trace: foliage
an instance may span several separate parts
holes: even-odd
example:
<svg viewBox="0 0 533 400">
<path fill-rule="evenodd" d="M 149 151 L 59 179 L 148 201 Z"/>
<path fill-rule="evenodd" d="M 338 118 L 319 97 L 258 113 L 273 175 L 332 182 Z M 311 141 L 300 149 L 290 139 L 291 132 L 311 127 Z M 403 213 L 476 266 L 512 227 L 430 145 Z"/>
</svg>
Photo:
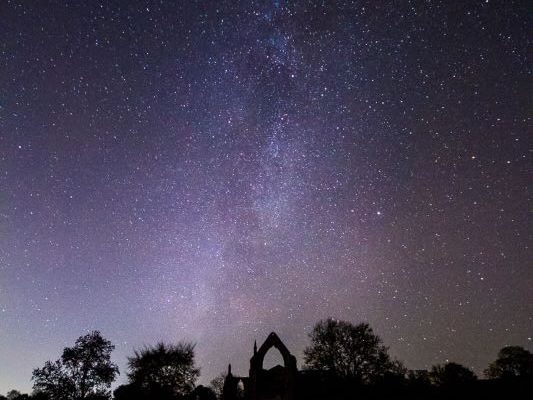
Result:
<svg viewBox="0 0 533 400">
<path fill-rule="evenodd" d="M 195 388 L 195 389 L 192 393 L 189 398 L 192 400 L 215 400 L 219 399 L 215 393 L 211 388 L 200 385 Z"/>
<path fill-rule="evenodd" d="M 391 360 L 387 347 L 382 345 L 382 340 L 376 335 L 367 323 L 362 323 L 355 326 L 348 322 L 329 319 L 318 322 L 310 334 L 311 345 L 304 350 L 304 357 L 307 368 L 324 371 L 341 378 L 355 380 L 362 383 L 371 383 L 390 375 L 403 375 L 405 370 L 400 362 Z"/>
<path fill-rule="evenodd" d="M 24 400 L 29 399 L 29 396 L 20 392 L 16 390 L 10 390 L 7 394 L 7 400 Z"/>
<path fill-rule="evenodd" d="M 183 343 L 181 342 L 175 345 L 160 343 L 153 347 L 146 347 L 139 351 L 135 351 L 134 356 L 128 359 L 129 372 L 128 376 L 130 383 L 141 388 L 145 391 L 154 392 L 169 392 L 176 396 L 184 396 L 192 392 L 194 388 L 196 379 L 199 375 L 199 369 L 195 367 L 194 356 L 194 345 L 189 343 Z"/>
<path fill-rule="evenodd" d="M 38 391 L 34 391 L 31 396 L 30 398 L 33 400 L 54 400 L 50 396 L 42 392 Z"/>
<path fill-rule="evenodd" d="M 222 372 L 217 376 L 213 379 L 211 381 L 209 385 L 209 386 L 213 391 L 216 395 L 218 399 L 221 399 L 223 391 L 224 384 L 226 376 L 226 373 Z"/>
<path fill-rule="evenodd" d="M 409 384 L 415 386 L 429 386 L 431 383 L 429 372 L 426 370 L 410 370 L 407 375 L 407 379 Z"/>
<path fill-rule="evenodd" d="M 14 400 L 21 396 L 21 393 L 19 391 L 15 390 L 10 390 L 7 394 L 7 400 Z"/>
<path fill-rule="evenodd" d="M 54 362 L 46 361 L 44 367 L 33 371 L 34 389 L 43 393 L 55 400 L 75 400 L 104 399 L 110 397 L 109 388 L 118 373 L 118 367 L 112 363 L 110 357 L 114 347 L 108 340 L 104 339 L 98 331 L 94 331 L 86 335 L 78 338 L 75 343 L 74 347 L 64 349 L 61 359 Z"/>
<path fill-rule="evenodd" d="M 508 346 L 501 349 L 498 354 L 498 358 L 484 371 L 485 375 L 490 378 L 506 378 L 519 377 L 523 378 L 528 377 L 533 377 L 533 354 L 522 347 L 518 346 Z"/>
<path fill-rule="evenodd" d="M 140 388 L 138 388 L 131 384 L 121 385 L 116 388 L 113 393 L 113 398 L 116 400 L 132 400 L 143 399 L 143 395 Z"/>
<path fill-rule="evenodd" d="M 6 394 L 8 395 L 4 396 L 0 395 L 0 400 L 54 400 L 42 392 L 35 392 L 30 395 L 26 394 L 23 394 L 17 390 L 11 390 Z"/>
<path fill-rule="evenodd" d="M 32 378 L 34 381 L 34 389 L 38 390 L 49 395 L 51 398 L 59 400 L 67 400 L 72 399 L 76 390 L 74 382 L 69 377 L 67 373 L 64 369 L 61 360 L 54 361 L 56 362 L 47 361 L 42 369 L 34 369 Z"/>
<path fill-rule="evenodd" d="M 6 397 L 2 396 L 0 396 L 0 400 L 30 400 L 30 396 L 27 394 L 23 394 L 17 390 L 11 390 L 7 393 Z"/>
<path fill-rule="evenodd" d="M 450 362 L 443 365 L 437 365 L 433 366 L 429 374 L 430 379 L 433 384 L 440 387 L 450 386 L 458 386 L 473 382 L 477 379 L 476 375 L 469 369 L 457 363 Z"/>
</svg>

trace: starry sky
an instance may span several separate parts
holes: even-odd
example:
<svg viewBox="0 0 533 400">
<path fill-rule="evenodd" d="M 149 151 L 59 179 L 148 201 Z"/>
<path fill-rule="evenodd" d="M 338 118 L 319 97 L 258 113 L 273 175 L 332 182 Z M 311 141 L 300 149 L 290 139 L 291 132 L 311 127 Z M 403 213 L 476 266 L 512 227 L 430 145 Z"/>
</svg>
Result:
<svg viewBox="0 0 533 400">
<path fill-rule="evenodd" d="M 246 375 L 254 339 L 261 343 L 270 331 L 277 331 L 302 365 L 302 352 L 313 324 L 329 316 L 356 322 L 368 321 L 396 357 L 414 370 L 453 359 L 481 373 L 503 345 L 514 344 L 533 349 L 532 254 L 528 219 L 531 134 L 531 68 L 527 1 L 141 1 L 1 0 L 0 5 L 0 394 L 12 388 L 31 391 L 31 372 L 89 330 L 97 329 L 117 346 L 113 356 L 125 376 L 126 357 L 145 343 L 194 340 L 203 384 L 233 364 L 236 373 Z"/>
</svg>

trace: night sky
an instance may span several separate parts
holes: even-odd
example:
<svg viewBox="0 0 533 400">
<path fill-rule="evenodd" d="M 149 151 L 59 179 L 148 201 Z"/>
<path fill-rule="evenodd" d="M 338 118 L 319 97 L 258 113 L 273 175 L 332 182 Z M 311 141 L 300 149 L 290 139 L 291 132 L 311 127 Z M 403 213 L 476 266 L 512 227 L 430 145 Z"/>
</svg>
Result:
<svg viewBox="0 0 533 400">
<path fill-rule="evenodd" d="M 305 1 L 0 1 L 0 394 L 12 388 L 31 391 L 31 372 L 89 330 L 97 329 L 117 346 L 113 354 L 124 379 L 126 359 L 136 348 L 159 341 L 194 340 L 203 384 L 233 364 L 236 374 L 247 374 L 254 338 L 260 343 L 275 330 L 302 364 L 302 350 L 308 343 L 307 335 L 318 319 L 332 317 L 357 322 L 367 321 L 407 368 L 421 369 L 450 359 L 482 372 L 503 345 L 514 344 L 533 349 L 533 280 L 529 204 L 532 92 L 528 10 L 526 1 Z"/>
</svg>

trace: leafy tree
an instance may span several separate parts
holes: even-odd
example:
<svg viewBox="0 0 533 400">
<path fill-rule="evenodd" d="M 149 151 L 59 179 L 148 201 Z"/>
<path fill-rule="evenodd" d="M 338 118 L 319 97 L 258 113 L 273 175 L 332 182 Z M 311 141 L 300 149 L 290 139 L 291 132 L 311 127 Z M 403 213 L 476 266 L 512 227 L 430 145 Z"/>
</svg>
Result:
<svg viewBox="0 0 533 400">
<path fill-rule="evenodd" d="M 355 380 L 364 383 L 372 383 L 390 375 L 403 376 L 405 370 L 400 362 L 391 360 L 387 347 L 383 346 L 381 340 L 367 323 L 362 323 L 355 326 L 349 322 L 327 319 L 318 322 L 310 334 L 311 345 L 304 350 L 304 360 L 308 369 L 321 370 L 342 378 Z"/>
<path fill-rule="evenodd" d="M 22 394 L 19 391 L 15 390 L 10 390 L 7 394 L 7 400 L 13 400 L 20 396 Z"/>
<path fill-rule="evenodd" d="M 118 367 L 111 361 L 110 357 L 114 347 L 111 342 L 103 338 L 97 330 L 78 338 L 73 347 L 64 349 L 61 359 L 54 362 L 49 361 L 45 363 L 44 367 L 33 371 L 34 389 L 46 395 L 55 400 L 76 400 L 105 399 L 110 397 L 110 386 L 118 373 Z"/>
<path fill-rule="evenodd" d="M 34 381 L 34 389 L 49 395 L 51 398 L 59 400 L 67 400 L 72 399 L 76 390 L 73 380 L 69 377 L 67 372 L 64 370 L 61 360 L 54 361 L 56 362 L 47 361 L 42 369 L 34 369 L 32 377 Z"/>
<path fill-rule="evenodd" d="M 12 390 L 7 393 L 7 397 L 0 396 L 0 400 L 2 398 L 9 400 L 29 400 L 30 398 L 28 394 L 23 394 L 17 390 Z"/>
<path fill-rule="evenodd" d="M 160 343 L 153 347 L 146 347 L 140 351 L 135 351 L 134 356 L 128 359 L 129 372 L 128 377 L 131 384 L 140 388 L 145 392 L 158 393 L 170 393 L 174 396 L 178 397 L 187 395 L 191 393 L 195 386 L 195 382 L 200 373 L 199 369 L 195 367 L 194 354 L 194 344 L 180 342 L 175 345 Z"/>
<path fill-rule="evenodd" d="M 219 400 L 222 398 L 223 389 L 226 376 L 226 373 L 223 372 L 210 381 L 209 387 L 213 390 Z"/>
<path fill-rule="evenodd" d="M 522 347 L 518 346 L 507 346 L 499 350 L 498 357 L 484 372 L 488 378 L 501 378 L 524 377 L 533 377 L 533 354 Z"/>
<path fill-rule="evenodd" d="M 409 384 L 411 385 L 418 386 L 428 386 L 431 384 L 429 371 L 425 370 L 410 370 L 407 375 L 407 379 Z"/>
<path fill-rule="evenodd" d="M 19 399 L 22 395 L 22 393 L 16 390 L 10 390 L 7 394 L 7 400 L 15 400 Z"/>
<path fill-rule="evenodd" d="M 211 388 L 200 385 L 195 388 L 190 397 L 191 400 L 217 400 L 218 398 L 214 391 Z"/>
<path fill-rule="evenodd" d="M 450 362 L 443 365 L 437 365 L 433 366 L 429 374 L 431 382 L 435 385 L 441 387 L 447 387 L 458 386 L 470 383 L 477 379 L 476 375 L 469 369 L 457 363 Z"/>
</svg>

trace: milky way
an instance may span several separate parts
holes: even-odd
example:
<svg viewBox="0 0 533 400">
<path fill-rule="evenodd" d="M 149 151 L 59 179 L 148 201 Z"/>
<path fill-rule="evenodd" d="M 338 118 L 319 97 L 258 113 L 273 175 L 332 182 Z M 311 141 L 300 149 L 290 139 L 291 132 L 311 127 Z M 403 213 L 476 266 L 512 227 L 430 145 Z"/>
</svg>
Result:
<svg viewBox="0 0 533 400">
<path fill-rule="evenodd" d="M 158 341 L 194 340 L 204 383 L 233 363 L 235 371 L 246 375 L 254 338 L 262 342 L 270 331 L 276 331 L 302 364 L 302 352 L 314 322 L 329 316 L 356 322 L 368 321 L 396 357 L 417 370 L 451 359 L 481 372 L 505 344 L 533 347 L 531 237 L 528 228 L 528 173 L 532 107 L 527 2 L 503 1 L 298 2 L 200 1 L 5 1 L 0 4 L 0 393 L 12 388 L 31 390 L 31 372 L 89 330 L 98 329 L 117 346 L 114 357 L 125 376 L 126 358 L 135 348 Z"/>
</svg>

